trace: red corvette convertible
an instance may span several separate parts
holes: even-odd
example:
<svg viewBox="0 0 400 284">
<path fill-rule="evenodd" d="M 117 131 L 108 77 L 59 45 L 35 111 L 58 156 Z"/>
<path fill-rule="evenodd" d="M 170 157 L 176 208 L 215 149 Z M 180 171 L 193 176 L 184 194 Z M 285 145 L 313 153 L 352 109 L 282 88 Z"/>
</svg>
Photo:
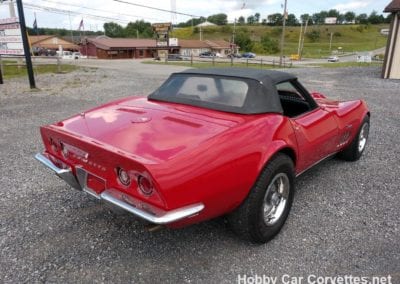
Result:
<svg viewBox="0 0 400 284">
<path fill-rule="evenodd" d="M 233 230 L 241 236 L 254 242 L 266 242 L 277 234 L 287 218 L 293 199 L 295 177 L 324 159 L 336 154 L 346 160 L 353 161 L 359 159 L 365 148 L 368 136 L 370 113 L 365 103 L 361 100 L 341 102 L 329 100 L 319 93 L 309 93 L 293 75 L 284 72 L 234 68 L 190 70 L 172 74 L 160 88 L 147 97 L 129 97 L 89 110 L 57 123 L 40 127 L 45 149 L 44 153 L 35 155 L 37 159 L 73 187 L 130 212 L 134 215 L 155 224 L 161 224 L 176 228 L 224 215 L 227 215 Z"/>
</svg>

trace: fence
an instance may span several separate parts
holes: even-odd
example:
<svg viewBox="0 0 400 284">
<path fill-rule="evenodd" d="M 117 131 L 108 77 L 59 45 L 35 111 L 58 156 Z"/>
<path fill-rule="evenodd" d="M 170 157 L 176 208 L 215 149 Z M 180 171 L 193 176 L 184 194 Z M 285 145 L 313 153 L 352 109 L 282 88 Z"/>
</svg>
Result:
<svg viewBox="0 0 400 284">
<path fill-rule="evenodd" d="M 164 63 L 175 62 L 190 63 L 191 66 L 204 64 L 204 66 L 210 65 L 215 66 L 220 66 L 243 67 L 250 68 L 259 67 L 260 69 L 267 68 L 274 68 L 276 67 L 289 68 L 293 67 L 293 63 L 291 59 L 283 58 L 282 65 L 280 65 L 280 61 L 275 59 L 270 60 L 262 58 L 258 59 L 254 58 L 215 58 L 217 57 L 207 58 L 195 57 L 191 57 L 181 57 L 177 59 L 170 59 L 166 58 Z"/>
<path fill-rule="evenodd" d="M 25 71 L 26 65 L 24 56 L 0 56 L 0 84 L 2 84 L 4 76 L 9 76 L 16 75 Z M 38 70 L 39 69 L 45 66 L 56 66 L 54 72 L 59 73 L 63 73 L 63 66 L 73 64 L 75 60 L 62 60 L 61 57 L 55 56 L 54 57 L 50 56 L 36 56 L 32 58 L 33 69 L 37 76 Z"/>
</svg>

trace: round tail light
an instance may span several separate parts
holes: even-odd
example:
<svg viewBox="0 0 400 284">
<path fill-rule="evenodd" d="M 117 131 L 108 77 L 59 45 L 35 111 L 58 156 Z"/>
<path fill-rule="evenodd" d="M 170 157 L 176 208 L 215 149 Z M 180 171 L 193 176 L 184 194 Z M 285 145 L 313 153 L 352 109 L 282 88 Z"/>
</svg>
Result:
<svg viewBox="0 0 400 284">
<path fill-rule="evenodd" d="M 145 195 L 151 195 L 153 192 L 153 188 L 152 184 L 149 179 L 143 176 L 139 176 L 138 179 L 138 185 L 141 192 Z"/>
<path fill-rule="evenodd" d="M 130 182 L 130 177 L 128 173 L 128 172 L 121 168 L 118 168 L 117 170 L 118 176 L 118 180 L 119 178 L 120 183 L 126 186 L 129 186 L 131 181 Z"/>
</svg>

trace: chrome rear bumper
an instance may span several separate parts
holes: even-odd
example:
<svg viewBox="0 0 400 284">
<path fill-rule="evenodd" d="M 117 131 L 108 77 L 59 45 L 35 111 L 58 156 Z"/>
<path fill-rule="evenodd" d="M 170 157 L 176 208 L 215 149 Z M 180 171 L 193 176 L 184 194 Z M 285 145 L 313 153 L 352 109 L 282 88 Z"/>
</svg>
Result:
<svg viewBox="0 0 400 284">
<path fill-rule="evenodd" d="M 39 153 L 35 155 L 36 159 L 50 169 L 59 177 L 62 179 L 72 187 L 79 190 L 82 190 L 82 188 L 72 172 L 72 168 L 64 169 L 58 168 L 51 160 L 44 155 Z"/>
<path fill-rule="evenodd" d="M 165 224 L 172 223 L 185 218 L 193 216 L 197 214 L 204 209 L 204 205 L 201 203 L 194 204 L 168 211 L 166 211 L 151 205 L 115 189 L 106 189 L 100 194 L 99 194 L 87 187 L 86 181 L 88 172 L 80 167 L 76 168 L 77 178 L 73 173 L 71 168 L 63 169 L 59 168 L 48 158 L 44 155 L 39 153 L 34 156 L 35 158 L 47 167 L 52 170 L 55 174 L 66 182 L 72 187 L 79 190 L 83 190 L 98 199 L 103 200 L 129 212 L 143 219 L 156 224 Z"/>
</svg>

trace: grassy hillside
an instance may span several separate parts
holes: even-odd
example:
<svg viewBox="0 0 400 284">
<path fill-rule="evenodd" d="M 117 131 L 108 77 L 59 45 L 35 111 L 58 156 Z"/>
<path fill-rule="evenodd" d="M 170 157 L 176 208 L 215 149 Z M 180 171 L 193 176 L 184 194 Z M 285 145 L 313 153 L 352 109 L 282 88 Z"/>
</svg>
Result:
<svg viewBox="0 0 400 284">
<path fill-rule="evenodd" d="M 343 52 L 355 52 L 368 51 L 380 48 L 386 45 L 387 37 L 380 34 L 381 28 L 388 28 L 388 25 L 324 25 L 320 26 L 309 26 L 307 30 L 308 33 L 314 32 L 314 34 L 319 34 L 319 38 L 313 40 L 306 36 L 304 44 L 303 57 L 315 57 L 313 58 L 325 57 L 330 54 L 329 48 L 330 34 L 334 34 L 332 42 L 332 50 L 337 50 L 340 46 Z M 247 33 L 254 42 L 260 42 L 261 37 L 267 35 L 272 39 L 278 42 L 280 41 L 281 27 L 273 27 L 257 25 L 258 26 L 236 26 L 236 33 Z M 203 28 L 203 39 L 207 40 L 220 39 L 230 41 L 233 31 L 233 25 L 209 27 Z M 300 27 L 287 27 L 285 39 L 285 54 L 288 55 L 297 53 L 300 31 Z M 199 28 L 190 28 L 175 29 L 172 33 L 172 37 L 184 39 L 199 39 L 200 35 Z M 259 53 L 259 50 L 253 50 L 254 52 Z M 257 45 L 252 49 L 257 49 Z"/>
</svg>

